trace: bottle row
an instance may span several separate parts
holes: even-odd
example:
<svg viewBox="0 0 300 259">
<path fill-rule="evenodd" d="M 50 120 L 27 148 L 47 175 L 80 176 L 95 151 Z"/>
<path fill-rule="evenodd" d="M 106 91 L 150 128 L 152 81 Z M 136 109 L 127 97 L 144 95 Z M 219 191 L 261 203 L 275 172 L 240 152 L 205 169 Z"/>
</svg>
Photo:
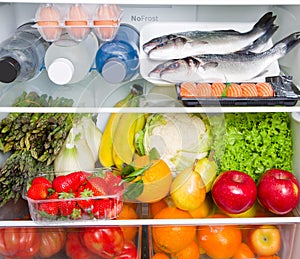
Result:
<svg viewBox="0 0 300 259">
<path fill-rule="evenodd" d="M 62 4 L 41 4 L 37 10 L 35 17 L 36 26 L 44 39 L 47 41 L 53 42 L 59 40 L 63 34 L 64 28 L 71 38 L 77 41 L 80 41 L 86 38 L 89 33 L 93 30 L 93 31 L 101 41 L 109 41 L 114 38 L 118 29 L 122 15 L 122 11 L 117 4 L 102 4 L 95 6 L 91 5 L 75 4 L 68 5 Z"/>
<path fill-rule="evenodd" d="M 17 81 L 26 81 L 36 77 L 43 69 L 46 69 L 49 79 L 57 85 L 61 85 L 72 84 L 80 81 L 86 77 L 92 69 L 96 69 L 107 82 L 112 83 L 118 83 L 132 79 L 139 73 L 139 33 L 133 26 L 126 24 L 120 24 L 116 35 L 111 41 L 101 42 L 93 32 L 90 32 L 85 39 L 79 42 L 72 39 L 67 32 L 59 38 L 60 39 L 52 43 L 46 41 L 35 27 L 35 23 L 27 23 L 20 26 L 13 35 L 0 44 L 0 82 L 5 83 L 9 83 Z"/>
</svg>

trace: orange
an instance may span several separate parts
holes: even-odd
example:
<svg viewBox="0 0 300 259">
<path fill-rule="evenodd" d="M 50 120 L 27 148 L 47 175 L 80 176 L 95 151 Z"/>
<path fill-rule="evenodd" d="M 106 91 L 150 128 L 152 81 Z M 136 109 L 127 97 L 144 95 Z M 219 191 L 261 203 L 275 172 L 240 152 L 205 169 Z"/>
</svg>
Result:
<svg viewBox="0 0 300 259">
<path fill-rule="evenodd" d="M 170 169 L 168 165 L 162 159 L 158 159 L 150 161 L 150 156 L 141 156 L 134 159 L 133 164 L 135 168 L 141 168 L 150 164 L 151 164 L 150 168 L 145 171 L 142 176 L 137 176 L 136 180 L 143 179 L 144 188 L 142 194 L 136 199 L 141 202 L 148 203 L 155 202 L 160 200 L 168 195 L 172 181 L 172 174 Z"/>
<path fill-rule="evenodd" d="M 153 251 L 156 253 L 163 253 L 162 249 L 159 249 L 161 248 L 157 246 L 156 242 L 154 242 L 154 239 L 152 245 L 153 243 Z"/>
<path fill-rule="evenodd" d="M 257 259 L 282 259 L 277 255 L 272 255 L 270 256 L 258 256 Z"/>
<path fill-rule="evenodd" d="M 153 255 L 155 256 L 151 257 L 154 259 L 170 259 L 170 258 L 167 254 L 160 252 Z"/>
<path fill-rule="evenodd" d="M 176 253 L 175 252 L 175 257 L 178 259 L 198 259 L 200 255 L 200 253 L 198 245 L 196 242 L 197 241 L 192 241 L 190 244 L 183 249 Z"/>
<path fill-rule="evenodd" d="M 138 219 L 138 216 L 136 211 L 129 205 L 125 203 L 124 202 L 122 209 L 120 213 L 116 219 L 118 220 L 131 219 Z M 124 238 L 127 240 L 133 240 L 137 232 L 138 228 L 139 227 L 133 226 L 120 226 L 123 232 Z"/>
<path fill-rule="evenodd" d="M 247 244 L 242 242 L 233 256 L 232 259 L 248 259 L 255 258 L 255 255 L 254 254 Z"/>
<path fill-rule="evenodd" d="M 137 209 L 138 203 L 130 202 L 125 202 L 122 204 L 126 204 L 131 207 L 135 210 Z"/>
<path fill-rule="evenodd" d="M 204 249 L 207 255 L 215 259 L 226 259 L 230 258 L 235 254 L 239 247 L 242 241 L 242 232 L 238 226 L 228 225 L 215 225 L 211 226 L 203 226 L 199 227 L 197 233 L 198 237 L 198 241 L 201 248 Z M 227 216 L 218 214 L 211 217 L 225 217 Z"/>
<path fill-rule="evenodd" d="M 153 217 L 160 211 L 164 208 L 167 207 L 167 202 L 163 199 L 162 199 L 158 201 L 153 203 L 150 203 L 150 210 L 151 214 Z"/>
<path fill-rule="evenodd" d="M 207 217 L 212 209 L 212 205 L 209 199 L 207 197 L 202 204 L 201 204 L 199 208 L 192 210 L 187 211 L 190 213 L 193 218 L 203 218 Z"/>
<path fill-rule="evenodd" d="M 175 253 L 181 250 L 191 243 L 195 239 L 196 235 L 196 226 L 168 225 L 166 226 L 152 226 L 152 236 L 155 243 L 158 248 L 167 253 Z M 180 210 L 175 207 L 166 207 L 156 214 L 155 219 L 188 219 L 192 217 L 188 212 Z"/>
</svg>

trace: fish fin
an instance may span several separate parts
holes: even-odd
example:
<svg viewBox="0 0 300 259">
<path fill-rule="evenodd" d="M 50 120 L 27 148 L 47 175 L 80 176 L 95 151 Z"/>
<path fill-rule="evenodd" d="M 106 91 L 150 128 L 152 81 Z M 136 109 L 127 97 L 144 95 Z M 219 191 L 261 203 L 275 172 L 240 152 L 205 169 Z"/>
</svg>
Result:
<svg viewBox="0 0 300 259">
<path fill-rule="evenodd" d="M 203 65 L 202 64 L 202 68 L 204 69 L 204 71 L 211 68 L 215 68 L 219 65 L 218 62 L 208 62 Z"/>
<path fill-rule="evenodd" d="M 260 77 L 267 73 L 269 70 L 266 69 L 266 70 L 261 71 L 259 74 L 252 78 L 251 79 L 251 80 L 256 78 L 259 77 Z"/>
<path fill-rule="evenodd" d="M 197 41 L 190 40 L 192 41 L 187 41 L 189 42 L 191 46 L 197 46 L 202 44 L 203 45 L 209 44 L 208 43 L 208 42 L 203 40 Z"/>
</svg>

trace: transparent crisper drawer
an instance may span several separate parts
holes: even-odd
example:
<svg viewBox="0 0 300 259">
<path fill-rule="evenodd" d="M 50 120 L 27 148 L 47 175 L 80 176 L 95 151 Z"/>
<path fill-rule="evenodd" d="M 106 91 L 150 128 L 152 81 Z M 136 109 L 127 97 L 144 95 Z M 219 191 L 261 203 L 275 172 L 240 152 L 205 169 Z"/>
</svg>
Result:
<svg viewBox="0 0 300 259">
<path fill-rule="evenodd" d="M 0 232 L 0 258 L 33 258 L 38 259 L 45 258 L 60 259 L 71 258 L 75 259 L 90 258 L 117 258 L 117 256 L 123 256 L 130 255 L 138 259 L 142 258 L 142 226 L 132 225 L 118 225 L 114 224 L 110 225 L 106 219 L 107 224 L 103 225 L 103 220 L 99 220 L 97 225 L 65 226 L 54 226 L 48 227 L 32 224 L 28 227 L 23 225 L 5 227 L 1 223 Z M 23 220 L 25 224 L 29 222 L 29 212 L 28 207 L 25 201 L 21 199 L 16 203 L 10 201 L 0 209 L 2 223 L 6 221 L 10 222 L 18 219 L 21 225 Z M 131 204 L 125 206 L 132 206 L 138 216 L 140 212 L 140 206 L 136 206 Z M 105 249 L 100 251 L 96 247 L 101 243 Z M 100 235 L 104 238 L 99 239 Z M 124 217 L 127 217 L 125 212 Z"/>
<path fill-rule="evenodd" d="M 292 258 L 292 254 L 296 229 L 296 224 L 270 225 L 266 223 L 261 225 L 204 225 L 198 226 L 192 225 L 178 226 L 180 225 L 157 226 L 148 226 L 149 258 L 155 258 L 154 254 L 164 254 L 172 258 L 172 256 L 189 256 L 190 259 L 198 253 L 200 259 L 223 258 L 243 258 L 252 259 L 259 258 L 281 258 L 288 259 Z M 169 233 L 173 230 L 178 232 L 181 227 L 186 229 L 190 228 L 195 230 L 195 238 L 183 248 L 177 252 L 169 253 L 163 250 L 161 246 L 156 243 L 163 242 L 163 235 L 158 236 L 153 234 L 153 230 L 161 228 L 169 228 Z M 168 242 L 163 245 L 174 248 L 179 247 L 183 242 L 172 243 L 170 234 Z M 187 233 L 191 230 L 186 230 L 186 233 L 181 235 L 185 237 L 184 241 L 190 238 Z M 165 257 L 156 257 L 160 259 Z M 157 233 L 162 232 L 164 231 L 157 231 Z M 265 257 L 261 254 L 267 255 Z"/>
</svg>

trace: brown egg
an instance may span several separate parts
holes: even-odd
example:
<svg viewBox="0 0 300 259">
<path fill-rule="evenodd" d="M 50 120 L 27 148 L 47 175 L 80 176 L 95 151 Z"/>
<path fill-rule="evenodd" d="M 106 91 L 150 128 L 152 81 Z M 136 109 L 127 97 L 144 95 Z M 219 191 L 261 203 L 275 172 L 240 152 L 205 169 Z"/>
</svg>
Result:
<svg viewBox="0 0 300 259">
<path fill-rule="evenodd" d="M 82 4 L 75 4 L 70 7 L 68 15 L 68 20 L 64 21 L 67 28 L 67 30 L 70 36 L 75 40 L 83 40 L 89 33 L 91 29 L 88 26 L 89 15 L 87 11 Z"/>
<path fill-rule="evenodd" d="M 49 41 L 53 41 L 58 40 L 62 32 L 62 28 L 58 27 L 61 19 L 61 15 L 59 9 L 57 8 L 52 4 L 47 4 L 42 6 L 38 9 L 38 10 L 36 14 L 36 18 L 38 26 L 39 31 L 45 40 Z"/>
<path fill-rule="evenodd" d="M 95 31 L 101 40 L 111 40 L 115 35 L 118 29 L 121 12 L 121 10 L 119 6 L 115 4 L 102 4 L 97 9 L 94 21 Z"/>
</svg>

